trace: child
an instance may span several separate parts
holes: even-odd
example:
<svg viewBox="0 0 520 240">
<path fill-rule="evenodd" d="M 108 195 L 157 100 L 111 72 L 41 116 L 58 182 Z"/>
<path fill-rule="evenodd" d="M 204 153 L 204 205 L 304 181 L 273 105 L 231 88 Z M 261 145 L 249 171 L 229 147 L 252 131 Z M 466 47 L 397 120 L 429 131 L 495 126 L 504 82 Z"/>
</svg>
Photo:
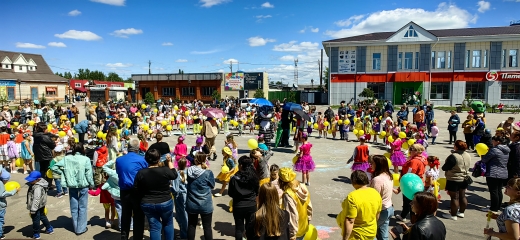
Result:
<svg viewBox="0 0 520 240">
<path fill-rule="evenodd" d="M 369 159 L 369 146 L 365 144 L 366 140 L 365 136 L 360 136 L 359 139 L 360 143 L 354 150 L 354 152 L 351 158 L 349 159 L 347 163 L 354 162 L 352 166 L 352 171 L 359 170 L 366 172 L 370 165 L 368 161 Z"/>
<path fill-rule="evenodd" d="M 10 135 L 10 139 L 7 143 L 7 148 L 10 166 L 10 172 L 12 173 L 16 173 L 16 159 L 19 158 L 19 151 L 16 144 L 14 140 L 15 140 L 16 137 L 14 133 Z"/>
<path fill-rule="evenodd" d="M 234 140 L 234 139 L 233 135 L 230 134 L 226 136 L 225 145 L 230 148 L 232 152 L 232 156 L 234 159 L 238 159 L 238 145 Z"/>
<path fill-rule="evenodd" d="M 430 169 L 426 171 L 425 176 L 425 190 L 426 190 L 432 193 L 440 200 L 439 188 L 437 185 L 437 181 L 439 178 L 439 167 L 440 163 L 439 162 L 439 158 L 435 156 L 429 156 L 427 159 L 428 164 L 430 167 Z"/>
<path fill-rule="evenodd" d="M 392 135 L 394 140 L 390 145 L 391 149 L 390 150 L 391 154 L 390 159 L 394 167 L 394 173 L 399 173 L 399 166 L 403 166 L 406 161 L 406 158 L 404 154 L 401 150 L 402 144 L 402 142 L 398 135 L 399 133 L 395 131 L 394 131 Z"/>
<path fill-rule="evenodd" d="M 175 156 L 175 160 L 174 164 L 177 169 L 178 166 L 178 162 L 181 158 L 185 158 L 187 155 L 187 148 L 186 144 L 184 144 L 185 137 L 181 135 L 181 136 L 178 137 L 178 142 L 175 147 L 173 153 Z M 189 164 L 188 166 L 190 166 Z"/>
<path fill-rule="evenodd" d="M 171 190 L 174 198 L 175 206 L 175 219 L 179 225 L 180 233 L 180 239 L 187 239 L 188 223 L 188 216 L 186 210 L 187 189 L 186 169 L 188 162 L 186 158 L 181 158 L 178 162 L 178 167 L 179 177 L 172 181 L 172 185 Z M 196 154 L 197 157 L 205 158 L 205 155 L 201 154 Z"/>
<path fill-rule="evenodd" d="M 60 198 L 61 198 L 65 195 L 68 195 L 67 189 L 66 187 L 62 187 L 61 180 L 61 175 L 53 172 L 52 174 L 55 182 L 57 194 L 55 197 Z M 63 145 L 62 144 L 58 144 L 54 149 L 54 157 L 50 164 L 50 169 L 55 164 L 60 161 L 64 159 L 65 155 L 65 150 Z"/>
<path fill-rule="evenodd" d="M 27 195 L 27 208 L 30 212 L 33 224 L 33 239 L 40 239 L 40 233 L 41 229 L 40 225 L 40 221 L 43 223 L 46 229 L 45 233 L 50 234 L 54 234 L 53 228 L 50 223 L 45 214 L 45 207 L 47 200 L 48 182 L 42 178 L 40 171 L 32 171 L 29 176 L 25 178 L 29 187 Z"/>
<path fill-rule="evenodd" d="M 2 177 L 2 181 L 0 181 L 0 232 L 0 239 L 5 239 L 4 231 L 3 229 L 7 204 L 6 198 L 14 195 L 18 192 L 20 188 L 19 187 L 15 189 L 10 191 L 6 191 L 4 184 L 5 179 L 6 178 Z M 4 172 L 9 173 L 4 169 L 3 168 L 2 175 L 4 175 L 3 171 Z"/>
<path fill-rule="evenodd" d="M 315 168 L 315 164 L 310 154 L 310 151 L 312 147 L 311 143 L 307 142 L 308 137 L 306 133 L 303 133 L 301 139 L 302 137 L 302 142 L 303 142 L 299 149 L 300 150 L 299 157 L 294 166 L 295 171 L 300 172 L 302 172 L 302 183 L 305 183 L 305 185 L 310 186 L 310 182 L 309 184 L 310 179 L 309 172 L 314 170 Z"/>
<path fill-rule="evenodd" d="M 438 137 L 439 132 L 439 128 L 437 126 L 437 121 L 435 120 L 432 121 L 431 133 L 432 141 L 432 145 L 433 145 L 437 144 L 435 142 L 437 135 Z"/>
<path fill-rule="evenodd" d="M 24 140 L 22 144 L 21 156 L 24 162 L 24 164 L 23 168 L 24 174 L 28 174 L 27 169 L 28 166 L 30 170 L 32 172 L 34 171 L 32 161 L 34 154 L 32 150 L 33 149 L 32 138 L 28 133 L 24 133 L 23 136 Z"/>
<path fill-rule="evenodd" d="M 229 170 L 227 172 L 221 171 L 217 177 L 216 178 L 222 182 L 222 187 L 219 193 L 214 194 L 215 197 L 221 197 L 223 194 L 230 179 L 238 170 L 237 164 L 237 160 L 231 156 L 233 155 L 233 154 L 231 149 L 228 147 L 224 147 L 222 150 L 223 160 L 223 164 L 225 164 Z"/>
</svg>

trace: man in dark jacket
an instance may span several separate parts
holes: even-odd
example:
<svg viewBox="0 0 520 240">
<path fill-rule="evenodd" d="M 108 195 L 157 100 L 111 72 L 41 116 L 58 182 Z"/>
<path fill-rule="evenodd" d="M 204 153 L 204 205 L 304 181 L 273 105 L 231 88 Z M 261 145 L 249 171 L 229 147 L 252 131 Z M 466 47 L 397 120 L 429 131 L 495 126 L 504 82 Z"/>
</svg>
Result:
<svg viewBox="0 0 520 240">
<path fill-rule="evenodd" d="M 46 173 L 49 167 L 50 162 L 53 158 L 53 150 L 56 146 L 55 142 L 51 138 L 52 134 L 47 132 L 47 127 L 45 123 L 39 122 L 35 127 L 33 150 L 35 161 L 39 163 L 40 167 L 39 171 L 47 182 L 51 183 L 51 179 L 46 178 Z"/>
</svg>

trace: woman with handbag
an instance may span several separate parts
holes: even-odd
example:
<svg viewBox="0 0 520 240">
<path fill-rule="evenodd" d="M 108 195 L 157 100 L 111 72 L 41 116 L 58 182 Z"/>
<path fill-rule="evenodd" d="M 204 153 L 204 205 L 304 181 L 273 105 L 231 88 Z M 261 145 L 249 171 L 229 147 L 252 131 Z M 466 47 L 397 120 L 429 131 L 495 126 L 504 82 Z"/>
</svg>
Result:
<svg viewBox="0 0 520 240">
<path fill-rule="evenodd" d="M 446 180 L 446 186 L 445 188 L 448 192 L 451 199 L 450 206 L 451 209 L 449 214 L 443 214 L 444 218 L 455 220 L 459 217 L 464 218 L 464 213 L 467 206 L 467 200 L 465 193 L 468 186 L 472 181 L 469 171 L 471 164 L 471 156 L 466 152 L 467 148 L 467 144 L 461 140 L 457 140 L 454 145 L 454 149 L 451 154 L 447 158 L 444 165 L 442 166 L 442 170 L 445 171 Z"/>
</svg>

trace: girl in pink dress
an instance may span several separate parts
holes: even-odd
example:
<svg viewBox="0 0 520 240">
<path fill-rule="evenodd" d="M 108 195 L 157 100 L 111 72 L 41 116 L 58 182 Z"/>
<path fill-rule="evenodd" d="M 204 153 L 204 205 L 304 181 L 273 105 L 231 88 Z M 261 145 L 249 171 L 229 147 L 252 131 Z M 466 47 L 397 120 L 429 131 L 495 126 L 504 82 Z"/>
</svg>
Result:
<svg viewBox="0 0 520 240">
<path fill-rule="evenodd" d="M 391 150 L 391 154 L 390 159 L 394 167 L 394 173 L 399 173 L 399 166 L 403 166 L 406 162 L 406 158 L 404 154 L 401 150 L 402 145 L 402 141 L 399 137 L 399 136 L 398 132 L 394 131 L 393 133 L 393 137 L 395 140 L 391 143 L 390 144 Z"/>
<path fill-rule="evenodd" d="M 175 156 L 175 160 L 174 165 L 177 169 L 178 165 L 178 161 L 182 158 L 187 156 L 188 155 L 187 150 L 187 146 L 188 145 L 184 144 L 185 137 L 181 135 L 178 139 L 178 142 L 175 147 L 173 153 Z M 187 163 L 187 166 L 191 165 L 190 164 L 189 160 Z"/>
<path fill-rule="evenodd" d="M 302 133 L 302 137 L 301 138 L 303 142 L 299 149 L 300 150 L 298 159 L 295 163 L 294 168 L 294 170 L 298 172 L 302 172 L 302 183 L 304 183 L 308 186 L 310 185 L 309 181 L 309 179 L 310 181 L 309 172 L 314 171 L 315 167 L 315 164 L 310 154 L 311 148 L 312 148 L 312 144 L 308 142 L 307 141 L 308 137 L 307 133 Z"/>
</svg>

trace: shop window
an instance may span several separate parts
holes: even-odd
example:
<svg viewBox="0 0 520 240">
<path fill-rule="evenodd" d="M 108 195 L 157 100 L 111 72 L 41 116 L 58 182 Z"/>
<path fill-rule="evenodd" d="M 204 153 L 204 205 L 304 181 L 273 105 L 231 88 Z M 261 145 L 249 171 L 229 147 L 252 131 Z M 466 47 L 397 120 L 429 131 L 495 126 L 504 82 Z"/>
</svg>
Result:
<svg viewBox="0 0 520 240">
<path fill-rule="evenodd" d="M 194 87 L 183 87 L 182 90 L 182 96 L 194 96 L 195 94 Z"/>
<path fill-rule="evenodd" d="M 367 88 L 371 89 L 374 93 L 374 98 L 377 99 L 384 99 L 385 97 L 385 83 L 367 83 Z"/>
<path fill-rule="evenodd" d="M 413 59 L 413 52 L 405 52 L 405 61 L 404 68 L 407 69 L 412 69 Z"/>
<path fill-rule="evenodd" d="M 57 94 L 57 88 L 55 87 L 46 87 L 45 95 L 48 96 L 56 96 Z"/>
<path fill-rule="evenodd" d="M 431 94 L 430 99 L 450 99 L 450 83 L 431 83 Z"/>
<path fill-rule="evenodd" d="M 217 90 L 216 89 L 215 87 L 203 87 L 202 90 L 202 96 L 212 96 L 213 92 Z"/>
<path fill-rule="evenodd" d="M 165 96 L 175 96 L 175 88 L 171 87 L 163 87 L 162 90 L 162 95 Z"/>
<path fill-rule="evenodd" d="M 373 57 L 372 70 L 381 70 L 381 53 L 373 53 Z"/>
<path fill-rule="evenodd" d="M 509 52 L 509 67 L 518 67 L 518 49 L 510 49 Z"/>
<path fill-rule="evenodd" d="M 466 82 L 466 94 L 469 94 L 469 98 L 472 99 L 481 99 L 481 100 L 485 99 L 485 82 Z"/>
<path fill-rule="evenodd" d="M 520 99 L 520 83 L 516 82 L 502 82 L 501 91 L 501 99 Z"/>
<path fill-rule="evenodd" d="M 472 68 L 480 68 L 481 66 L 481 51 L 479 50 L 473 50 L 472 55 Z"/>
<path fill-rule="evenodd" d="M 437 54 L 437 68 L 441 68 L 444 69 L 446 64 L 445 53 L 444 51 L 439 51 Z"/>
</svg>

